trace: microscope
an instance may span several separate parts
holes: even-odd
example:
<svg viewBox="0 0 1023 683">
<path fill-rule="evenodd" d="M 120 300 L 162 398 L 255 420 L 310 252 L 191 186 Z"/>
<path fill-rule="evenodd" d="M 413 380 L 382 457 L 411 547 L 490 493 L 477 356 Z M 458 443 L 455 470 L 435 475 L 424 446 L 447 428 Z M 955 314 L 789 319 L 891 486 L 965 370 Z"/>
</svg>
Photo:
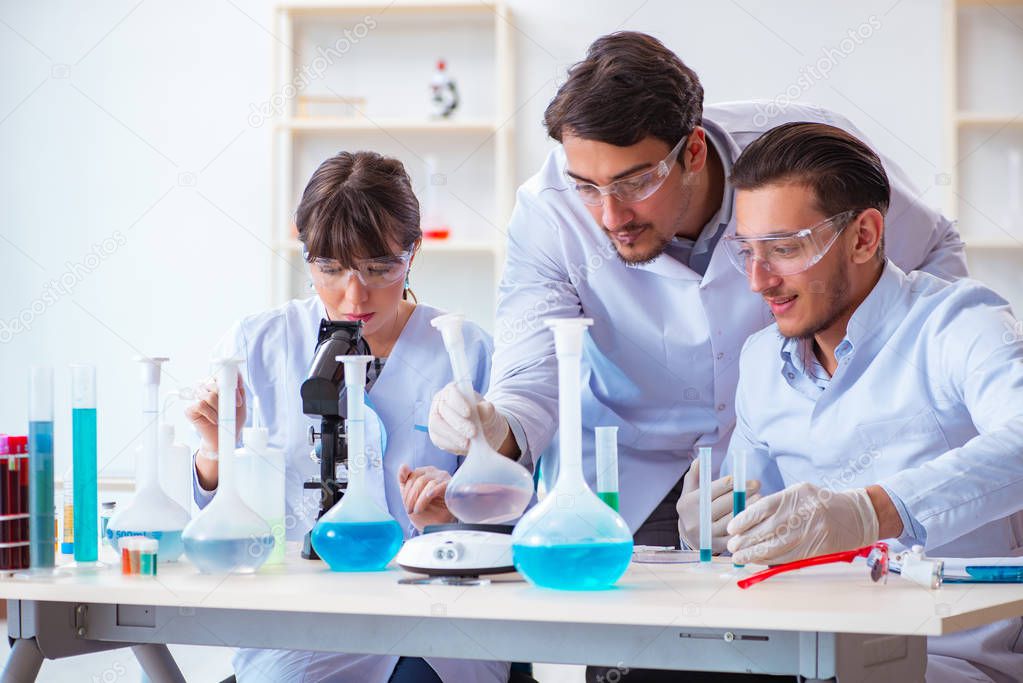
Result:
<svg viewBox="0 0 1023 683">
<path fill-rule="evenodd" d="M 311 480 L 303 483 L 303 489 L 318 489 L 321 493 L 318 519 L 339 502 L 344 494 L 348 481 L 347 444 L 345 438 L 345 405 L 341 398 L 344 391 L 344 365 L 335 357 L 347 355 L 371 355 L 369 345 L 362 337 L 362 321 L 337 321 L 321 320 L 316 349 L 308 375 L 301 387 L 303 413 L 310 417 L 321 419 L 320 432 L 310 426 L 309 441 L 314 448 L 318 439 L 320 446 L 319 462 L 320 468 L 319 480 Z M 303 541 L 302 557 L 306 559 L 319 559 L 311 544 L 311 532 L 307 532 Z"/>
</svg>

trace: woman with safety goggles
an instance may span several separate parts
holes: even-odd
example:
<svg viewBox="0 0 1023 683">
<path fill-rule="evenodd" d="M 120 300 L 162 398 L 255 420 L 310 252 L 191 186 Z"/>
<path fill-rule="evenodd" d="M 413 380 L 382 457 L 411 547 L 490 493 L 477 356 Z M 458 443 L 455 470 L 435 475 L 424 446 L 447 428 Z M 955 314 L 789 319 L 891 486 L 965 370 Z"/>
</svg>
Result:
<svg viewBox="0 0 1023 683">
<path fill-rule="evenodd" d="M 263 425 L 269 428 L 270 443 L 284 447 L 286 457 L 287 538 L 297 541 L 313 526 L 319 502 L 304 498 L 303 482 L 318 477 L 318 467 L 309 457 L 308 432 L 317 422 L 303 414 L 300 389 L 312 362 L 321 319 L 361 321 L 363 335 L 377 361 L 370 369 L 367 402 L 378 417 L 380 432 L 383 478 L 367 481 L 375 497 L 409 533 L 428 524 L 454 521 L 444 504 L 445 485 L 458 465 L 457 457 L 433 446 L 426 432 L 431 397 L 452 378 L 441 336 L 429 323 L 444 312 L 417 302 L 410 289 L 410 271 L 421 242 L 420 207 L 401 162 L 370 152 L 341 152 L 320 165 L 306 186 L 295 219 L 314 295 L 241 320 L 232 328 L 214 355 L 243 357 L 246 361 L 239 388 L 238 429 L 253 419 L 246 407 L 258 399 Z M 239 681 L 363 681 L 371 683 L 442 682 L 506 683 L 510 664 L 446 659 L 245 649 L 237 652 L 233 664 Z M 195 460 L 195 501 L 202 507 L 212 499 L 217 486 L 217 462 L 204 456 L 217 450 L 217 388 L 210 385 L 186 412 L 203 439 Z M 480 328 L 466 321 L 463 331 L 475 390 L 487 391 L 493 341 Z"/>
</svg>

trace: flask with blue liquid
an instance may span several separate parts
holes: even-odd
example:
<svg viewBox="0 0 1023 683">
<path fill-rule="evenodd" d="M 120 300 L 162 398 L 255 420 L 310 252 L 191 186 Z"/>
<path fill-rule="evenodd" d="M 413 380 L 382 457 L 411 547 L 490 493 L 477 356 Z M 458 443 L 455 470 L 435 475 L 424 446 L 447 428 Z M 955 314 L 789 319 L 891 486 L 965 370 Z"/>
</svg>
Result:
<svg viewBox="0 0 1023 683">
<path fill-rule="evenodd" d="M 633 548 L 632 535 L 622 517 L 591 490 L 582 474 L 581 390 L 580 385 L 582 340 L 586 329 L 593 321 L 588 319 L 549 319 L 546 324 L 554 332 L 559 374 L 559 429 L 560 453 L 558 478 L 553 489 L 517 523 L 512 535 L 513 560 L 516 567 L 530 582 L 539 587 L 567 590 L 597 590 L 612 587 L 624 573 L 631 560 Z"/>
<path fill-rule="evenodd" d="M 333 571 L 344 572 L 375 571 L 384 569 L 397 553 L 403 543 L 403 532 L 396 520 L 373 499 L 366 482 L 366 473 L 369 468 L 382 467 L 382 463 L 367 457 L 365 430 L 365 392 L 367 364 L 373 360 L 373 356 L 339 356 L 335 359 L 343 363 L 347 413 L 346 429 L 349 478 L 347 491 L 338 503 L 319 519 L 312 531 L 311 542 L 314 549 Z"/>
</svg>

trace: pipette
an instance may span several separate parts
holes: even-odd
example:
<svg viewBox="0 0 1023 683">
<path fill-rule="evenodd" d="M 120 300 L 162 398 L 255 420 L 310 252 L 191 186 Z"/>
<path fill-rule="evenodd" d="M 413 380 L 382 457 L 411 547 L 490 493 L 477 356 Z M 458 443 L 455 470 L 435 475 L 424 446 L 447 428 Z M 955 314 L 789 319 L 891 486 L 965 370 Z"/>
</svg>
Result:
<svg viewBox="0 0 1023 683">
<path fill-rule="evenodd" d="M 712 561 L 712 525 L 711 502 L 712 466 L 710 447 L 700 447 L 698 453 L 699 468 L 700 542 L 700 563 L 708 563 Z"/>
<path fill-rule="evenodd" d="M 741 449 L 733 453 L 733 463 L 734 467 L 733 480 L 733 519 L 745 510 L 746 506 L 746 498 L 747 490 L 746 486 L 747 472 L 747 452 Z M 745 566 L 743 564 L 732 563 L 735 568 L 740 568 Z"/>
<path fill-rule="evenodd" d="M 463 314 L 446 314 L 433 319 L 430 324 L 441 332 L 450 359 L 455 383 L 470 406 L 470 417 L 476 428 L 475 434 L 469 442 L 468 455 L 449 482 L 445 495 L 445 502 L 450 512 L 464 523 L 499 524 L 519 518 L 532 498 L 534 489 L 532 477 L 525 468 L 494 450 L 487 442 L 483 434 L 476 408 L 476 397 L 472 384 L 462 331 Z"/>
</svg>

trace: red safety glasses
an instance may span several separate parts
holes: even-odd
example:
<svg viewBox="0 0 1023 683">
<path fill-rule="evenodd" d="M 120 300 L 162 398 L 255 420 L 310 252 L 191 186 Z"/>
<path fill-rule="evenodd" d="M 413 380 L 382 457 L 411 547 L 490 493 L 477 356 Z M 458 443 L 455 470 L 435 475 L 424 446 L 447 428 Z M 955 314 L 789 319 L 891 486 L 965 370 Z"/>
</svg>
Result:
<svg viewBox="0 0 1023 683">
<path fill-rule="evenodd" d="M 827 554 L 773 566 L 738 581 L 738 587 L 746 589 L 769 578 L 779 574 L 807 567 L 843 562 L 851 563 L 855 558 L 863 557 L 867 558 L 867 564 L 870 569 L 870 577 L 875 582 L 886 582 L 889 569 L 889 549 L 887 543 L 879 542 L 871 545 L 852 550 Z"/>
</svg>

